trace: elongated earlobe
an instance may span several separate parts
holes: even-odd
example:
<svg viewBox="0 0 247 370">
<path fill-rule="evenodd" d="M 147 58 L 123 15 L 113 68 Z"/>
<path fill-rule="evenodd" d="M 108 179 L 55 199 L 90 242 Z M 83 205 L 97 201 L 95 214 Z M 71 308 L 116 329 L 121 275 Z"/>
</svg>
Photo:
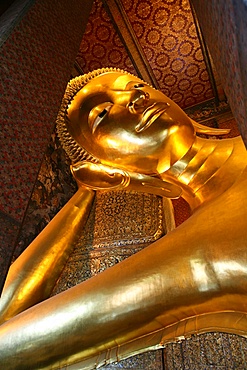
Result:
<svg viewBox="0 0 247 370">
<path fill-rule="evenodd" d="M 84 161 L 83 162 L 79 162 L 71 166 L 72 173 L 77 182 L 78 186 L 89 188 L 95 190 L 107 191 L 108 190 L 132 190 L 145 193 L 144 192 L 158 195 L 164 197 L 173 199 L 181 197 L 182 189 L 176 185 L 170 183 L 148 175 L 132 172 L 131 172 L 101 164 Z"/>
<path fill-rule="evenodd" d="M 96 190 L 108 190 L 121 189 L 127 187 L 130 181 L 130 179 L 127 172 L 98 163 L 94 163 L 87 161 L 82 161 L 75 164 L 71 165 L 71 171 L 73 175 L 77 182 L 78 186 L 82 186 Z"/>
</svg>

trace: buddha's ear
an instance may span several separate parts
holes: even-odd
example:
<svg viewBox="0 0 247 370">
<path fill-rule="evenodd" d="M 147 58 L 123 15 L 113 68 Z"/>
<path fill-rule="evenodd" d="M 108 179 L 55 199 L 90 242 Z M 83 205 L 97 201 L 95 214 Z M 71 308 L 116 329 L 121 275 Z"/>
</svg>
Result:
<svg viewBox="0 0 247 370">
<path fill-rule="evenodd" d="M 194 127 L 196 132 L 202 134 L 210 135 L 215 136 L 225 135 L 229 133 L 230 131 L 230 129 L 223 129 L 213 128 L 200 124 L 192 119 L 190 119 Z"/>
<path fill-rule="evenodd" d="M 77 182 L 78 186 L 82 186 L 96 190 L 131 190 L 159 195 L 169 198 L 178 198 L 181 194 L 181 188 L 176 185 L 170 183 L 151 176 L 128 171 L 128 172 L 124 170 L 97 163 L 88 162 L 87 160 L 82 162 L 79 162 L 71 166 L 72 173 Z"/>
<path fill-rule="evenodd" d="M 87 161 L 82 161 L 75 164 L 71 165 L 71 171 L 73 175 L 77 182 L 78 186 L 84 186 L 96 190 L 107 190 L 123 188 L 127 186 L 129 181 L 129 176 L 125 171 L 105 165 L 98 163 L 94 163 Z"/>
</svg>

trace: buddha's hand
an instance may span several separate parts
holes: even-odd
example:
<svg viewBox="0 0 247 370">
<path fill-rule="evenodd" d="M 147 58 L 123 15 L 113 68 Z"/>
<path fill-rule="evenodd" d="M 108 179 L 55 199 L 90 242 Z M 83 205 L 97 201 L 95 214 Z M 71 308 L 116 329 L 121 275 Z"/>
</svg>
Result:
<svg viewBox="0 0 247 370">
<path fill-rule="evenodd" d="M 79 187 L 84 187 L 96 190 L 132 190 L 141 192 L 145 192 L 162 196 L 169 198 L 176 198 L 180 197 L 181 193 L 180 187 L 170 183 L 148 175 L 127 171 L 120 169 L 97 163 L 94 163 L 86 161 L 82 161 L 72 165 L 71 167 L 71 171 Z"/>
</svg>

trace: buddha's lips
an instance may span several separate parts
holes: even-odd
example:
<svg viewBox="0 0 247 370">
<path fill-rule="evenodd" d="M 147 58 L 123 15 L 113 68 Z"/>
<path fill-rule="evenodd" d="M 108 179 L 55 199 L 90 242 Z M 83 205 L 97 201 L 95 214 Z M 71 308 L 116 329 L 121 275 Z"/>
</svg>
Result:
<svg viewBox="0 0 247 370">
<path fill-rule="evenodd" d="M 155 103 L 150 106 L 147 107 L 142 114 L 142 117 L 140 121 L 136 127 L 135 126 L 135 131 L 139 133 L 145 130 L 152 125 L 152 123 L 156 120 L 167 110 L 170 105 L 167 103 L 161 102 L 157 102 L 159 103 Z"/>
</svg>

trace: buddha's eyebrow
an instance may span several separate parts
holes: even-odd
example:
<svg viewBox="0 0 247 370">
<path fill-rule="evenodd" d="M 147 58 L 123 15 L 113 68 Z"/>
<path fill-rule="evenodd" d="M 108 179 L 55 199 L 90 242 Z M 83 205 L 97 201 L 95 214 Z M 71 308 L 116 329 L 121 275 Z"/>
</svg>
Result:
<svg viewBox="0 0 247 370">
<path fill-rule="evenodd" d="M 108 101 L 108 94 L 104 91 L 95 91 L 97 92 L 92 92 L 86 95 L 82 102 L 80 104 L 79 109 L 81 110 L 85 109 L 85 106 L 88 106 L 89 110 L 93 109 L 97 105 L 105 102 Z M 100 99 L 102 101 L 99 101 L 99 97 Z"/>
<path fill-rule="evenodd" d="M 132 76 L 130 76 L 126 74 L 126 75 L 119 76 L 112 84 L 112 88 L 115 89 L 115 88 L 119 89 L 119 87 L 122 87 L 124 89 L 131 81 L 131 83 L 135 82 L 137 83 L 142 81 L 140 81 L 132 80 Z"/>
</svg>

